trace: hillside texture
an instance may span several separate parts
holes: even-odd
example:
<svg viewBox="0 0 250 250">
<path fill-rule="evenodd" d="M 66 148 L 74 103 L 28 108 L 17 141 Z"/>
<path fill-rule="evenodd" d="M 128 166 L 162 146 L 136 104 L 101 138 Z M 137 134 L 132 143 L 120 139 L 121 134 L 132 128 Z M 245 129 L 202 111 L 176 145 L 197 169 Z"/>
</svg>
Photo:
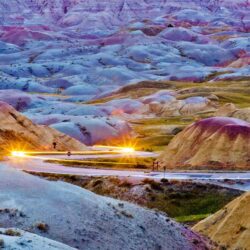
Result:
<svg viewBox="0 0 250 250">
<path fill-rule="evenodd" d="M 19 113 L 12 107 L 6 103 L 0 102 L 0 148 L 2 152 L 8 152 L 18 150 L 69 150 L 82 150 L 86 149 L 86 146 L 78 141 L 49 127 L 36 125 L 28 119 Z M 54 147 L 53 143 L 56 143 L 56 149 Z"/>
<path fill-rule="evenodd" d="M 194 230 L 209 237 L 220 245 L 230 250 L 237 249 L 249 249 L 250 243 L 250 193 L 247 193 L 234 200 L 221 210 L 220 211 L 194 226 Z"/>
<path fill-rule="evenodd" d="M 198 250 L 205 249 L 209 245 L 199 236 L 188 229 L 173 221 L 161 213 L 144 209 L 140 207 L 106 197 L 99 196 L 91 192 L 76 186 L 62 182 L 52 182 L 41 179 L 1 165 L 0 168 L 1 179 L 0 186 L 0 218 L 1 224 L 4 228 L 17 227 L 66 244 L 79 249 L 119 249 L 132 249 L 136 250 L 141 249 L 183 249 Z"/>
<path fill-rule="evenodd" d="M 159 159 L 162 165 L 168 168 L 195 168 L 230 169 L 249 169 L 250 157 L 250 125 L 248 122 L 234 118 L 222 117 L 213 117 L 215 118 L 210 118 L 199 121 L 187 127 L 173 139 L 162 154 Z"/>
</svg>

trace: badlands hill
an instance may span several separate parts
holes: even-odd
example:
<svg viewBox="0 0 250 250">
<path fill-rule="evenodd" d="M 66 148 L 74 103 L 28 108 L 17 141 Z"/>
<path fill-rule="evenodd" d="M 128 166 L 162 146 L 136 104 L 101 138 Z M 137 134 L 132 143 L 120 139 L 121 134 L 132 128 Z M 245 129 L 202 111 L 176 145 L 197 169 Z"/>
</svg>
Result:
<svg viewBox="0 0 250 250">
<path fill-rule="evenodd" d="M 202 238 L 188 229 L 173 221 L 164 215 L 155 211 L 147 210 L 132 204 L 97 195 L 91 192 L 76 186 L 62 182 L 51 182 L 13 169 L 2 164 L 0 167 L 1 180 L 0 185 L 0 216 L 1 226 L 5 228 L 16 227 L 63 243 L 79 249 L 118 249 L 129 250 L 146 249 L 175 249 L 200 250 L 204 249 L 208 246 Z"/>
<path fill-rule="evenodd" d="M 213 118 L 207 118 L 190 125 L 177 135 L 173 139 L 159 159 L 162 165 L 168 168 L 199 168 L 208 167 L 214 169 L 249 169 L 250 165 L 250 124 L 247 122 L 236 118 L 220 117 L 215 117 Z"/>
<path fill-rule="evenodd" d="M 195 0 L 184 1 L 170 0 L 145 1 L 123 0 L 108 1 L 64 0 L 24 0 L 21 4 L 19 0 L 0 1 L 0 33 L 1 55 L 0 64 L 3 90 L 12 88 L 30 92 L 57 93 L 59 88 L 66 89 L 65 94 L 79 95 L 79 89 L 88 89 L 82 96 L 80 100 L 88 100 L 103 93 L 113 91 L 119 86 L 142 80 L 170 80 L 203 81 L 210 76 L 214 80 L 218 75 L 221 79 L 236 78 L 249 75 L 248 59 L 250 50 L 248 45 L 249 19 L 248 21 L 249 7 L 246 0 L 234 1 L 221 0 L 217 1 Z M 233 67 L 235 62 L 239 67 Z"/>
<path fill-rule="evenodd" d="M 247 193 L 239 197 L 230 203 L 224 208 L 213 215 L 207 218 L 194 226 L 194 230 L 211 238 L 215 242 L 229 250 L 238 249 L 249 249 L 250 243 L 250 193 Z"/>
<path fill-rule="evenodd" d="M 17 112 L 16 110 L 6 103 L 0 101 L 0 148 L 2 151 L 15 150 L 53 150 L 53 142 L 57 142 L 57 150 L 83 150 L 87 148 L 82 144 L 78 141 L 64 134 L 63 134 L 52 128 L 45 126 L 36 125 L 24 116 Z"/>
</svg>

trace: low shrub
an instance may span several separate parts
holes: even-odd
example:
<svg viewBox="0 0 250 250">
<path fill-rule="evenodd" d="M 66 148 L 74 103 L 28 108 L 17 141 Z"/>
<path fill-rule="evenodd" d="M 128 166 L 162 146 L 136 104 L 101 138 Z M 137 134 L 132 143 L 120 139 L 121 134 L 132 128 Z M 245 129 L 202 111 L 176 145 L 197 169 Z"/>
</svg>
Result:
<svg viewBox="0 0 250 250">
<path fill-rule="evenodd" d="M 21 233 L 13 229 L 8 229 L 5 231 L 5 235 L 12 236 L 21 236 Z"/>
<path fill-rule="evenodd" d="M 4 248 L 4 244 L 5 246 L 4 241 L 3 239 L 0 239 L 0 248 Z"/>
<path fill-rule="evenodd" d="M 40 222 L 36 224 L 37 229 L 38 229 L 43 232 L 47 232 L 49 229 L 49 227 L 46 223 Z"/>
</svg>

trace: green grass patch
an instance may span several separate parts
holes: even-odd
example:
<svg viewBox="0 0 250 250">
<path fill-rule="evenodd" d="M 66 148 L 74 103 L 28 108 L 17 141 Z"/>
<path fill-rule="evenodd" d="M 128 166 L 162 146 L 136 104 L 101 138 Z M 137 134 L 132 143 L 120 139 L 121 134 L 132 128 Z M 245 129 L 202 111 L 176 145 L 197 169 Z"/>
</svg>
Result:
<svg viewBox="0 0 250 250">
<path fill-rule="evenodd" d="M 93 158 L 80 160 L 60 159 L 47 160 L 44 162 L 50 163 L 54 163 L 69 167 L 90 168 L 88 167 L 107 169 L 130 169 L 128 170 L 134 169 L 138 170 L 139 169 L 148 169 L 152 168 L 153 162 L 156 159 L 152 157 L 134 157 L 130 156 L 132 157 L 112 158 L 97 158 L 99 159 Z"/>
<path fill-rule="evenodd" d="M 215 213 L 218 209 L 223 207 L 226 204 L 231 201 L 232 197 L 230 195 L 216 192 L 212 193 L 208 192 L 198 192 L 194 190 L 191 192 L 187 192 L 184 190 L 177 192 L 175 191 L 167 193 L 155 193 L 150 195 L 151 200 L 148 203 L 148 207 L 152 208 L 156 208 L 167 213 L 170 216 L 176 218 L 176 217 L 185 216 L 205 214 L 210 214 Z"/>
<path fill-rule="evenodd" d="M 142 119 L 134 120 L 130 120 L 130 123 L 135 126 L 137 125 L 137 126 L 141 125 L 144 126 L 151 125 L 149 126 L 156 125 L 186 125 L 193 121 L 194 120 L 194 116 L 186 116 L 182 117 L 178 116 L 173 116 L 175 117 L 159 117 Z"/>
<path fill-rule="evenodd" d="M 164 126 L 171 125 L 176 126 L 176 131 L 179 132 L 189 124 L 195 121 L 195 117 L 189 116 L 184 117 L 168 117 L 164 118 L 164 117 L 155 118 L 141 119 L 134 121 L 130 121 L 131 125 L 136 133 L 137 135 L 136 142 L 136 147 L 138 150 L 153 151 L 159 151 L 164 149 L 169 143 L 175 135 L 177 133 L 166 133 L 164 130 Z M 162 130 L 160 126 L 163 126 Z"/>
<path fill-rule="evenodd" d="M 206 218 L 212 214 L 197 214 L 195 215 L 181 216 L 173 218 L 178 222 L 183 223 L 189 223 L 193 222 L 192 223 L 200 221 Z"/>
<path fill-rule="evenodd" d="M 137 138 L 137 148 L 140 150 L 152 152 L 153 151 L 160 151 L 164 149 L 169 143 L 172 139 L 173 139 L 174 135 L 161 135 L 157 136 L 148 136 L 144 138 Z"/>
</svg>

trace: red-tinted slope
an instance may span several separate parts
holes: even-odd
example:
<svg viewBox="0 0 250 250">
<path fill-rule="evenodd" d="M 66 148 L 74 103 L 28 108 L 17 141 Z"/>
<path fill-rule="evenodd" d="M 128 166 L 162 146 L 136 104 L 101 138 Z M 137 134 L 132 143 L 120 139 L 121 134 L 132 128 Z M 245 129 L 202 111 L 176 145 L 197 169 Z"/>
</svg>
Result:
<svg viewBox="0 0 250 250">
<path fill-rule="evenodd" d="M 225 168 L 250 168 L 250 123 L 235 118 L 219 117 L 213 117 L 215 118 L 204 119 L 189 126 L 174 138 L 160 158 L 162 165 L 171 168 L 214 168 L 218 169 Z"/>
</svg>

